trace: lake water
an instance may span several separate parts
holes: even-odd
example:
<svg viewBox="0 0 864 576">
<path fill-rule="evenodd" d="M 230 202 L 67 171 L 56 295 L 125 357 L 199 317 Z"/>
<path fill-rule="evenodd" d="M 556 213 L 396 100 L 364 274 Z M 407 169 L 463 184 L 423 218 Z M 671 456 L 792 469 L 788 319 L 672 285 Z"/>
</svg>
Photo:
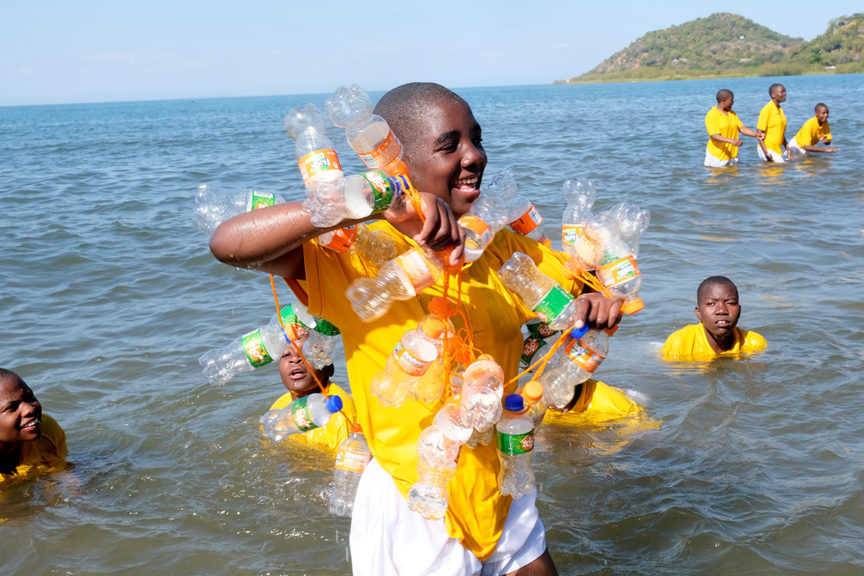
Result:
<svg viewBox="0 0 864 576">
<path fill-rule="evenodd" d="M 599 187 L 595 211 L 627 199 L 649 209 L 653 217 L 640 249 L 645 310 L 624 321 L 597 376 L 610 384 L 638 392 L 646 408 L 646 419 L 603 426 L 546 427 L 533 458 L 540 488 L 538 501 L 551 552 L 562 574 L 863 574 L 864 568 L 864 396 L 860 376 L 864 355 L 864 199 L 861 166 L 864 125 L 864 76 L 785 77 L 790 139 L 820 100 L 828 103 L 837 152 L 784 166 L 759 165 L 753 139 L 746 139 L 738 169 L 704 169 L 704 117 L 720 87 L 735 91 L 735 111 L 752 128 L 773 78 L 625 84 L 460 89 L 483 127 L 491 172 L 508 166 L 545 217 L 549 236 L 559 238 L 562 180 L 591 177 Z M 67 432 L 73 479 L 29 483 L 0 494 L 0 573 L 25 575 L 165 574 L 182 575 L 347 574 L 347 520 L 330 517 L 326 510 L 331 461 L 316 454 L 276 449 L 259 437 L 258 418 L 284 389 L 271 366 L 214 388 L 201 377 L 198 355 L 268 321 L 274 311 L 269 279 L 217 263 L 192 223 L 193 197 L 200 182 L 256 187 L 300 199 L 302 184 L 281 118 L 290 107 L 311 102 L 323 107 L 326 95 L 0 108 L 0 327 L 4 340 L 0 364 L 20 373 Z M 769 348 L 749 360 L 667 365 L 657 358 L 666 335 L 692 321 L 696 284 L 713 273 L 727 275 L 739 285 L 743 307 L 741 326 L 764 334 Z M 336 128 L 331 133 L 348 173 L 361 168 Z M 336 381 L 344 381 L 344 358 L 339 357 Z"/>
</svg>

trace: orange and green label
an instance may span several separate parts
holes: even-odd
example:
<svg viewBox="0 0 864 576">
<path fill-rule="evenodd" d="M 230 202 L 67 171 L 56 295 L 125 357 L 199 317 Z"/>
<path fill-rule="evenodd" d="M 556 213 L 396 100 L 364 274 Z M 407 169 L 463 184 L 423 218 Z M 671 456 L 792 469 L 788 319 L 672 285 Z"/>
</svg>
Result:
<svg viewBox="0 0 864 576">
<path fill-rule="evenodd" d="M 304 432 L 318 427 L 314 422 L 307 404 L 310 396 L 306 396 L 298 399 L 292 403 L 290 407 L 291 411 L 291 416 L 294 423 L 298 430 Z"/>
<path fill-rule="evenodd" d="M 265 207 L 273 206 L 275 203 L 275 193 L 267 193 L 251 190 L 249 194 L 246 211 L 254 210 Z"/>
<path fill-rule="evenodd" d="M 335 465 L 335 469 L 339 469 L 357 473 L 362 473 L 365 469 L 371 459 L 371 455 L 366 453 L 357 453 L 349 451 L 340 451 L 337 455 Z"/>
<path fill-rule="evenodd" d="M 371 150 L 362 153 L 358 152 L 360 158 L 366 166 L 373 169 L 382 168 L 382 159 L 389 162 L 391 158 L 398 156 L 402 146 L 395 134 L 390 130 L 387 136 L 381 143 Z"/>
<path fill-rule="evenodd" d="M 543 218 L 532 204 L 528 211 L 520 217 L 509 223 L 509 226 L 516 232 L 523 235 L 528 235 L 542 223 Z"/>
<path fill-rule="evenodd" d="M 265 348 L 261 334 L 260 328 L 241 337 L 241 343 L 245 352 L 247 359 L 251 365 L 255 368 L 271 363 L 273 359 Z"/>
<path fill-rule="evenodd" d="M 601 266 L 597 270 L 597 276 L 607 288 L 623 283 L 635 277 L 640 275 L 636 259 L 632 254 L 625 257 L 613 260 Z"/>
<path fill-rule="evenodd" d="M 593 373 L 605 358 L 605 357 L 584 344 L 581 339 L 577 340 L 572 340 L 566 345 L 565 350 L 570 359 L 586 372 Z"/>
<path fill-rule="evenodd" d="M 362 177 L 366 180 L 373 192 L 373 204 L 372 213 L 377 214 L 387 210 L 390 206 L 396 193 L 394 182 L 385 172 L 378 170 L 373 170 L 362 173 Z"/>
<path fill-rule="evenodd" d="M 331 170 L 341 170 L 341 166 L 336 151 L 332 149 L 322 149 L 307 154 L 298 160 L 298 165 L 304 182 L 321 173 Z"/>
<path fill-rule="evenodd" d="M 498 431 L 498 448 L 501 453 L 511 455 L 515 455 L 524 454 L 532 451 L 534 446 L 534 431 L 533 428 L 530 432 L 522 434 L 505 434 Z"/>
<path fill-rule="evenodd" d="M 560 315 L 573 299 L 571 295 L 559 285 L 555 285 L 541 300 L 534 308 L 533 310 L 542 321 L 546 323 L 553 321 Z"/>
</svg>

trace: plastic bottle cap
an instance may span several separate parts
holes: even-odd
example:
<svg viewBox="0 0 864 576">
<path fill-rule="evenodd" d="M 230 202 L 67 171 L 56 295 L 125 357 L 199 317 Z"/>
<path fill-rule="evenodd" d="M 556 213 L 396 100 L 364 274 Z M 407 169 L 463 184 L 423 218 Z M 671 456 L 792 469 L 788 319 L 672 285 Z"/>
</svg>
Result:
<svg viewBox="0 0 864 576">
<path fill-rule="evenodd" d="M 570 332 L 570 336 L 574 339 L 578 339 L 585 335 L 589 329 L 587 322 L 580 328 L 573 328 Z"/>
<path fill-rule="evenodd" d="M 523 397 L 531 403 L 537 402 L 543 395 L 543 388 L 539 381 L 531 379 L 523 388 L 521 394 Z"/>
<path fill-rule="evenodd" d="M 326 406 L 329 412 L 335 413 L 341 410 L 343 406 L 342 399 L 338 396 L 334 395 L 328 397 L 326 402 Z"/>
<path fill-rule="evenodd" d="M 446 323 L 436 316 L 429 316 L 421 322 L 421 328 L 424 333 L 433 339 L 440 339 L 446 333 Z"/>
<path fill-rule="evenodd" d="M 641 298 L 636 299 L 624 303 L 621 308 L 624 313 L 628 315 L 634 314 L 644 308 L 643 302 Z"/>
<path fill-rule="evenodd" d="M 518 394 L 510 394 L 505 399 L 504 406 L 504 410 L 511 412 L 522 412 L 524 409 L 524 404 L 523 397 Z"/>
</svg>

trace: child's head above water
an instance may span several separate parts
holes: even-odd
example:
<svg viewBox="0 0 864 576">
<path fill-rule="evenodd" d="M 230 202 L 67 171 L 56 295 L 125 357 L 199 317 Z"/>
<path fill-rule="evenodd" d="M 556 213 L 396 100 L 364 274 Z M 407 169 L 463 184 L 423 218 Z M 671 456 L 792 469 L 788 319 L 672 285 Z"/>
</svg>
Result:
<svg viewBox="0 0 864 576">
<path fill-rule="evenodd" d="M 727 349 L 734 345 L 734 332 L 740 317 L 741 307 L 738 298 L 738 291 L 736 285 L 729 279 L 723 276 L 712 276 L 702 281 L 697 290 L 697 304 L 695 311 L 709 338 L 719 345 L 720 349 Z"/>
<path fill-rule="evenodd" d="M 17 448 L 21 443 L 36 440 L 41 436 L 41 427 L 42 407 L 32 390 L 17 374 L 4 368 L 0 368 L 0 453 L 10 451 Z"/>
<path fill-rule="evenodd" d="M 305 335 L 295 340 L 294 345 L 288 345 L 279 361 L 278 368 L 283 384 L 292 394 L 296 398 L 303 397 L 316 392 L 322 392 L 315 380 L 310 369 L 303 360 L 297 350 L 301 349 L 308 336 Z M 334 366 L 331 364 L 319 369 L 314 369 L 314 373 L 325 390 L 328 386 L 330 377 L 334 374 Z"/>
<path fill-rule="evenodd" d="M 418 190 L 430 193 L 445 201 L 457 217 L 466 213 L 478 196 L 482 178 L 487 162 L 487 156 L 482 144 L 481 129 L 469 106 L 462 98 L 443 86 L 432 83 L 410 83 L 398 87 L 385 94 L 375 107 L 375 112 L 385 118 L 403 145 L 404 158 L 414 185 Z"/>
</svg>

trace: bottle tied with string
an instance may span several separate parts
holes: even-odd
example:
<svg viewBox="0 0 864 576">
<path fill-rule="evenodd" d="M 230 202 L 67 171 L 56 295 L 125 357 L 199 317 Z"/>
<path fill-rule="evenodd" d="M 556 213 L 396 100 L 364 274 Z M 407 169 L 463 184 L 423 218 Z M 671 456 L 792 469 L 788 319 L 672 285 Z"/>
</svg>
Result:
<svg viewBox="0 0 864 576">
<path fill-rule="evenodd" d="M 542 231 L 543 218 L 532 202 L 519 193 L 517 184 L 511 175 L 506 171 L 502 171 L 494 180 L 495 187 L 500 195 L 502 205 L 507 213 L 507 222 L 510 228 L 517 233 L 533 239 L 549 247 L 551 242 Z"/>
<path fill-rule="evenodd" d="M 499 489 L 501 493 L 516 498 L 533 493 L 536 489 L 536 480 L 531 464 L 531 456 L 534 445 L 534 424 L 531 417 L 526 410 L 523 397 L 517 393 L 506 396 L 503 415 L 496 426 L 498 451 L 501 464 L 499 475 Z"/>
<path fill-rule="evenodd" d="M 195 206 L 193 221 L 197 230 L 202 233 L 209 235 L 225 220 L 237 215 L 260 208 L 286 202 L 281 195 L 252 188 L 247 188 L 240 190 L 227 188 L 219 184 L 203 184 L 198 186 L 195 198 Z"/>
<path fill-rule="evenodd" d="M 565 290 L 551 278 L 542 273 L 530 257 L 520 252 L 514 252 L 498 271 L 498 275 L 505 287 L 518 295 L 525 304 L 529 308 L 553 331 L 568 328 L 576 322 L 576 302 L 573 296 Z"/>
<path fill-rule="evenodd" d="M 307 331 L 302 348 L 302 354 L 317 370 L 333 363 L 334 348 L 341 340 L 341 334 L 338 328 L 327 320 L 311 315 L 303 304 L 298 302 L 293 305 L 297 318 L 306 326 L 312 328 Z"/>
<path fill-rule="evenodd" d="M 593 216 L 591 209 L 596 199 L 596 187 L 592 180 L 566 180 L 562 186 L 562 194 L 566 204 L 562 216 L 562 249 L 568 257 L 568 266 L 576 272 L 589 272 L 594 269 L 592 264 L 583 260 L 579 255 L 575 248 L 578 241 L 583 235 L 586 224 Z"/>
<path fill-rule="evenodd" d="M 371 459 L 371 453 L 359 424 L 351 423 L 351 435 L 341 443 L 338 450 L 334 466 L 333 485 L 329 499 L 329 510 L 331 514 L 343 517 L 351 517 L 358 485 L 363 472 Z"/>
<path fill-rule="evenodd" d="M 282 307 L 278 315 L 274 315 L 270 322 L 237 338 L 227 345 L 204 353 L 199 359 L 203 374 L 211 384 L 220 385 L 230 381 L 236 374 L 257 369 L 279 359 L 289 344 L 309 331 L 309 326 L 300 321 L 291 305 Z"/>
<path fill-rule="evenodd" d="M 462 374 L 463 380 L 462 399 L 460 410 L 462 421 L 482 433 L 492 429 L 501 417 L 501 400 L 503 396 L 504 374 L 500 365 L 490 355 L 481 355 L 477 360 L 467 366 Z"/>
<path fill-rule="evenodd" d="M 608 344 L 609 336 L 606 331 L 590 329 L 587 324 L 578 329 L 573 329 L 561 337 L 566 339 L 557 349 L 545 368 L 536 378 L 542 385 L 544 397 L 548 404 L 561 409 L 567 406 L 574 397 L 575 387 L 590 378 L 608 354 Z"/>
<path fill-rule="evenodd" d="M 274 441 L 280 442 L 292 434 L 303 433 L 327 425 L 332 415 L 340 411 L 343 405 L 341 398 L 336 395 L 328 396 L 318 393 L 313 393 L 295 400 L 285 408 L 269 410 L 261 419 L 261 423 L 264 435 Z"/>
</svg>

